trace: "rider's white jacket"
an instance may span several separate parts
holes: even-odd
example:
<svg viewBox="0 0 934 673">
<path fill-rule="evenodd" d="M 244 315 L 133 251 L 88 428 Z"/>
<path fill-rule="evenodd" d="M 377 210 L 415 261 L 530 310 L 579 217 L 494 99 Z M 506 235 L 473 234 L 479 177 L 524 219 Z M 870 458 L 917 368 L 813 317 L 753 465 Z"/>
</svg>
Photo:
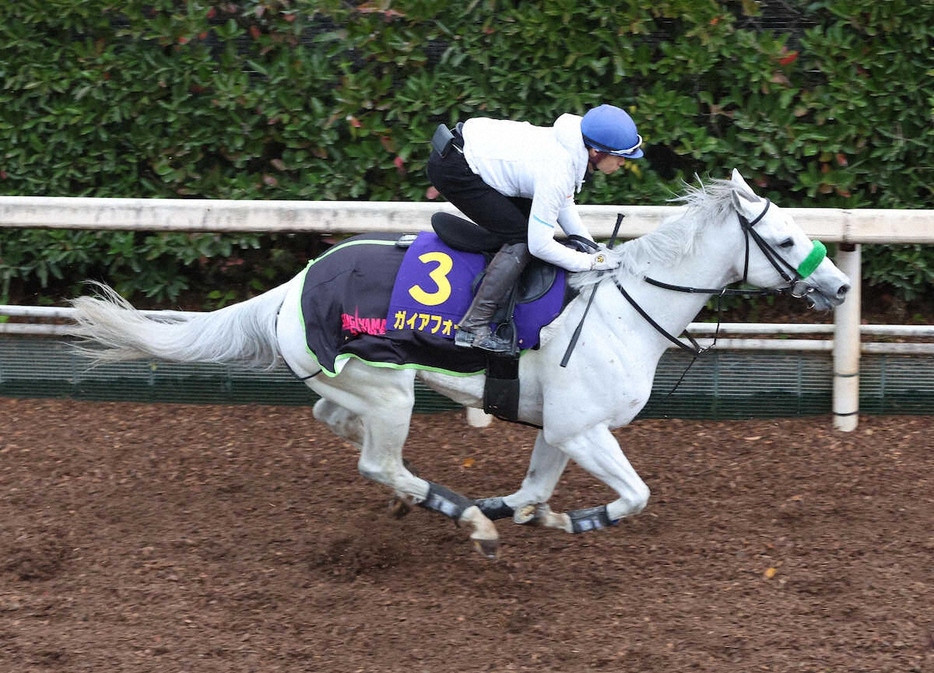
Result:
<svg viewBox="0 0 934 673">
<path fill-rule="evenodd" d="M 592 239 L 583 224 L 574 201 L 575 194 L 579 192 L 586 174 L 588 153 L 583 143 L 580 127 L 582 117 L 564 113 L 551 127 L 538 127 L 526 122 L 477 118 L 468 119 L 463 125 L 464 153 L 471 170 L 482 178 L 484 182 L 506 196 L 518 196 L 532 199 L 528 233 L 529 250 L 534 256 L 571 271 L 588 270 L 591 266 L 591 255 L 573 251 L 554 240 L 556 224 L 568 235 L 574 234 Z"/>
</svg>

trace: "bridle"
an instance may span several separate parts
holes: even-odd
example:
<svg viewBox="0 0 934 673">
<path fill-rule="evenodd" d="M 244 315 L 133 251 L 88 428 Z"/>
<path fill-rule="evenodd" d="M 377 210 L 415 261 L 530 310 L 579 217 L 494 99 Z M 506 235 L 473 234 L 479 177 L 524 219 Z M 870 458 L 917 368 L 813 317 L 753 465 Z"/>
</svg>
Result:
<svg viewBox="0 0 934 673">
<path fill-rule="evenodd" d="M 771 203 L 767 198 L 764 209 L 754 220 L 750 221 L 741 213 L 737 211 L 739 220 L 744 232 L 746 248 L 744 266 L 743 282 L 747 281 L 749 260 L 749 244 L 750 238 L 755 242 L 761 252 L 788 285 L 783 288 L 779 288 L 777 292 L 789 291 L 793 297 L 798 298 L 804 297 L 808 290 L 797 290 L 801 282 L 813 273 L 826 256 L 826 247 L 818 240 L 813 241 L 812 250 L 798 266 L 794 266 L 770 246 L 754 228 L 757 223 L 762 220 L 769 210 Z"/>
<path fill-rule="evenodd" d="M 670 284 L 648 277 L 642 278 L 645 282 L 660 288 L 677 292 L 716 295 L 719 304 L 725 296 L 741 296 L 746 297 L 775 295 L 787 292 L 797 298 L 803 297 L 809 290 L 801 281 L 811 275 L 826 255 L 826 247 L 819 241 L 814 240 L 811 252 L 797 267 L 793 265 L 773 248 L 754 228 L 767 214 L 772 203 L 767 198 L 764 208 L 754 219 L 750 220 L 737 209 L 737 215 L 745 238 L 745 254 L 742 283 L 747 283 L 750 255 L 750 239 L 754 242 L 765 257 L 788 285 L 771 289 L 715 288 L 700 288 Z M 711 349 L 716 343 L 720 329 L 719 316 L 712 343 L 705 348 L 701 347 L 691 334 L 685 331 L 684 335 L 688 343 L 671 334 L 652 318 L 632 297 L 620 283 L 618 279 L 613 279 L 616 287 L 632 306 L 653 328 L 678 347 L 692 354 L 696 357 Z"/>
</svg>

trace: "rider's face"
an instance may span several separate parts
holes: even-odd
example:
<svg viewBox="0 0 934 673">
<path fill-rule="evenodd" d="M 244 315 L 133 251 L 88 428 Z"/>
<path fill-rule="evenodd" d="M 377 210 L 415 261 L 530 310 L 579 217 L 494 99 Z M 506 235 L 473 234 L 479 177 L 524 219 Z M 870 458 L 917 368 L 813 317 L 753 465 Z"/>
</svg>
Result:
<svg viewBox="0 0 934 673">
<path fill-rule="evenodd" d="M 591 162 L 595 169 L 607 175 L 614 173 L 625 164 L 626 158 L 598 152 L 590 148 L 591 158 Z"/>
</svg>

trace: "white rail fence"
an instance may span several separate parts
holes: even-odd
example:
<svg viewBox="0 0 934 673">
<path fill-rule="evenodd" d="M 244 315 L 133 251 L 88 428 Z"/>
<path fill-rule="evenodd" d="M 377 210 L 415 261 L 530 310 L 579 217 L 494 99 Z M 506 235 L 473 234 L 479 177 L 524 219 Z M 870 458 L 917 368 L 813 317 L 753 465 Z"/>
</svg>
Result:
<svg viewBox="0 0 934 673">
<path fill-rule="evenodd" d="M 210 232 L 239 232 L 345 234 L 381 232 L 402 233 L 430 230 L 430 214 L 439 210 L 457 212 L 450 204 L 383 202 L 335 202 L 77 198 L 63 197 L 0 197 L 0 227 L 66 229 Z M 934 353 L 933 343 L 863 343 L 862 336 L 902 337 L 922 339 L 934 338 L 934 326 L 861 326 L 860 257 L 862 244 L 934 243 L 934 211 L 861 209 L 857 210 L 785 208 L 811 237 L 839 245 L 835 262 L 853 281 L 853 288 L 846 302 L 834 312 L 834 325 L 722 324 L 720 334 L 770 336 L 832 333 L 832 340 L 719 338 L 717 349 L 816 350 L 832 351 L 834 364 L 833 409 L 835 427 L 846 432 L 855 429 L 858 423 L 859 389 L 859 362 L 861 352 Z M 580 206 L 582 218 L 595 238 L 609 239 L 618 213 L 625 215 L 619 237 L 632 238 L 653 230 L 675 208 L 662 206 Z M 33 319 L 68 318 L 69 309 L 20 306 L 0 306 L 0 315 Z M 0 333 L 52 333 L 61 330 L 54 325 L 0 324 Z M 696 323 L 689 328 L 698 335 L 711 334 L 712 325 Z"/>
</svg>

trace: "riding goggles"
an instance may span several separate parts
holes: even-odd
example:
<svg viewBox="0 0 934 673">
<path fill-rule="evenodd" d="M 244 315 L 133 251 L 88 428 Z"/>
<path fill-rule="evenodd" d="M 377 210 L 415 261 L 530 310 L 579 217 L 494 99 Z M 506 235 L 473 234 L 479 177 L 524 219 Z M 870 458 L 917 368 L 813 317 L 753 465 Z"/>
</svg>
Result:
<svg viewBox="0 0 934 673">
<path fill-rule="evenodd" d="M 613 149 L 607 146 L 592 140 L 586 136 L 584 136 L 585 145 L 592 147 L 598 151 L 604 153 L 614 156 L 627 157 L 635 153 L 643 144 L 643 139 L 641 135 L 637 134 L 638 142 L 633 146 L 627 149 Z"/>
</svg>

